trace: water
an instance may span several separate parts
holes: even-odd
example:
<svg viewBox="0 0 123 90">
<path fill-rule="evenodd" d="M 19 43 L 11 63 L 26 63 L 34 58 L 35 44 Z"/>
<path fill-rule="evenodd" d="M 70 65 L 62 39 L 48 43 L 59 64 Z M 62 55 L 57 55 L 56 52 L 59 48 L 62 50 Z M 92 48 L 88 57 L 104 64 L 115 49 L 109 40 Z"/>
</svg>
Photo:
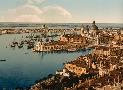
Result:
<svg viewBox="0 0 123 90">
<path fill-rule="evenodd" d="M 50 54 L 35 53 L 30 50 L 27 50 L 26 47 L 25 47 L 21 49 L 16 48 L 14 49 L 10 48 L 9 45 L 13 40 L 14 38 L 17 40 L 21 40 L 22 35 L 18 34 L 9 35 L 1 35 L 0 38 L 0 59 L 4 59 L 8 60 L 4 62 L 0 62 L 0 90 L 2 90 L 2 88 L 10 88 L 23 87 L 27 87 L 33 84 L 34 84 L 35 81 L 44 77 L 51 73 L 54 74 L 57 69 L 59 69 L 63 68 L 63 64 L 64 62 L 73 60 L 78 57 L 78 56 L 87 54 L 92 51 L 90 51 L 69 53 L 57 53 L 53 54 L 49 53 Z M 0 23 L 0 28 L 38 28 L 42 27 L 43 24 L 39 23 Z M 73 23 L 66 24 L 62 24 L 58 23 L 60 24 L 46 24 L 48 27 L 53 28 L 69 28 L 80 27 L 81 25 L 81 23 L 77 23 L 71 24 Z M 102 27 L 123 27 L 123 24 L 114 24 L 116 23 L 108 24 L 102 23 L 97 23 L 97 26 Z M 26 34 L 23 34 L 23 36 L 25 35 L 26 37 Z M 86 24 L 83 25 L 87 25 L 87 22 Z M 90 25 L 89 22 L 88 25 Z M 27 53 L 29 54 L 24 54 Z"/>
<path fill-rule="evenodd" d="M 18 49 L 17 47 L 14 49 L 10 48 L 9 45 L 13 40 L 15 37 L 18 41 L 23 36 L 20 34 L 12 34 L 10 35 L 1 35 L 0 38 L 0 59 L 6 59 L 6 61 L 4 62 L 0 62 L 0 90 L 2 90 L 2 88 L 10 88 L 23 87 L 27 87 L 33 84 L 34 84 L 35 81 L 44 77 L 51 73 L 54 74 L 57 69 L 59 69 L 63 68 L 63 64 L 64 62 L 73 60 L 79 56 L 82 55 L 87 54 L 91 51 L 80 52 L 68 53 L 60 53 L 50 54 L 52 53 L 47 54 L 37 53 L 32 52 L 31 50 L 27 50 L 26 47 L 22 48 L 23 49 Z M 29 54 L 24 54 L 27 53 Z M 24 35 L 26 35 L 25 33 Z"/>
<path fill-rule="evenodd" d="M 45 24 L 47 25 L 45 26 L 48 26 L 50 28 L 77 28 L 81 27 L 82 24 L 86 26 L 87 25 L 91 26 L 91 23 L 22 23 L 10 22 L 3 22 L 5 23 L 1 22 L 0 23 L 0 28 L 26 28 L 24 29 L 29 28 L 34 29 L 32 28 L 36 29 L 34 28 L 40 28 Z M 123 28 L 123 23 L 96 23 L 96 25 L 100 28 L 110 27 L 113 28 Z"/>
</svg>

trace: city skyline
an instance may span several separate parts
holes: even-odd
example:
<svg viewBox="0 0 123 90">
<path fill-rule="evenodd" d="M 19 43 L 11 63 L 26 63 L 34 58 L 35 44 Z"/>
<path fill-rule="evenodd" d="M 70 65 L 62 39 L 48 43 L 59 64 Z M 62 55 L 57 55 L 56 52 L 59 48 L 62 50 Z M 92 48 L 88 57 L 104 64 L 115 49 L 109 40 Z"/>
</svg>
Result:
<svg viewBox="0 0 123 90">
<path fill-rule="evenodd" d="M 86 23 L 91 22 L 94 20 L 99 23 L 123 23 L 123 10 L 122 12 L 123 4 L 123 0 L 84 0 L 58 0 L 36 0 L 11 0 L 13 1 L 7 0 L 3 0 L 5 1 L 1 1 L 0 6 L 0 22 L 32 22 L 51 23 Z"/>
</svg>

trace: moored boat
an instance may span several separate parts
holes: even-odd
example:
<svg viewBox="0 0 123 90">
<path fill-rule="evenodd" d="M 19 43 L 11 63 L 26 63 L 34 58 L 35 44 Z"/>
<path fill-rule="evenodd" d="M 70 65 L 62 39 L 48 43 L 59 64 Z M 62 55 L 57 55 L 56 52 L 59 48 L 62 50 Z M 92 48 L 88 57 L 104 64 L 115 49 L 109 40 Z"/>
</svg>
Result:
<svg viewBox="0 0 123 90">
<path fill-rule="evenodd" d="M 15 44 L 12 44 L 11 47 L 15 47 Z"/>
<path fill-rule="evenodd" d="M 67 49 L 67 51 L 72 52 L 76 51 L 78 49 L 74 48 L 69 48 L 71 49 Z"/>
<path fill-rule="evenodd" d="M 0 61 L 6 61 L 6 59 L 1 59 Z"/>
<path fill-rule="evenodd" d="M 17 48 L 22 48 L 24 46 L 21 44 L 17 46 L 19 47 Z"/>
<path fill-rule="evenodd" d="M 27 49 L 31 49 L 35 47 L 33 46 L 35 45 L 31 44 L 27 46 Z"/>
</svg>

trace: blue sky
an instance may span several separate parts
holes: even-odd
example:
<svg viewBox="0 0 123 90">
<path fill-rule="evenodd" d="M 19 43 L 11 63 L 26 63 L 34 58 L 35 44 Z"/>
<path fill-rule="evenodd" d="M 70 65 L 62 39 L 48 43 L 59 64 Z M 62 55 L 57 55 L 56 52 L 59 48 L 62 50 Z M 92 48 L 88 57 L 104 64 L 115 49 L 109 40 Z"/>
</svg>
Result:
<svg viewBox="0 0 123 90">
<path fill-rule="evenodd" d="M 123 0 L 0 0 L 0 21 L 3 22 L 50 22 L 54 23 L 59 22 L 76 22 L 80 23 L 81 22 L 91 22 L 94 20 L 101 23 L 123 23 Z"/>
</svg>

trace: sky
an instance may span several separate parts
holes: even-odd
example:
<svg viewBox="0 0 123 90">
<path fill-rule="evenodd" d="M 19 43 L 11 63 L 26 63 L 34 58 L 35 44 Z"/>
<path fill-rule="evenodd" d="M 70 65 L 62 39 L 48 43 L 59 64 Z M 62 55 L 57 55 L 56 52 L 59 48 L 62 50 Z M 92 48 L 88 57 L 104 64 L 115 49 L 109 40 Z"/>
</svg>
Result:
<svg viewBox="0 0 123 90">
<path fill-rule="evenodd" d="M 123 23 L 123 0 L 0 0 L 0 22 L 32 22 L 51 23 L 89 23 L 93 21 L 94 20 L 99 23 Z"/>
</svg>

